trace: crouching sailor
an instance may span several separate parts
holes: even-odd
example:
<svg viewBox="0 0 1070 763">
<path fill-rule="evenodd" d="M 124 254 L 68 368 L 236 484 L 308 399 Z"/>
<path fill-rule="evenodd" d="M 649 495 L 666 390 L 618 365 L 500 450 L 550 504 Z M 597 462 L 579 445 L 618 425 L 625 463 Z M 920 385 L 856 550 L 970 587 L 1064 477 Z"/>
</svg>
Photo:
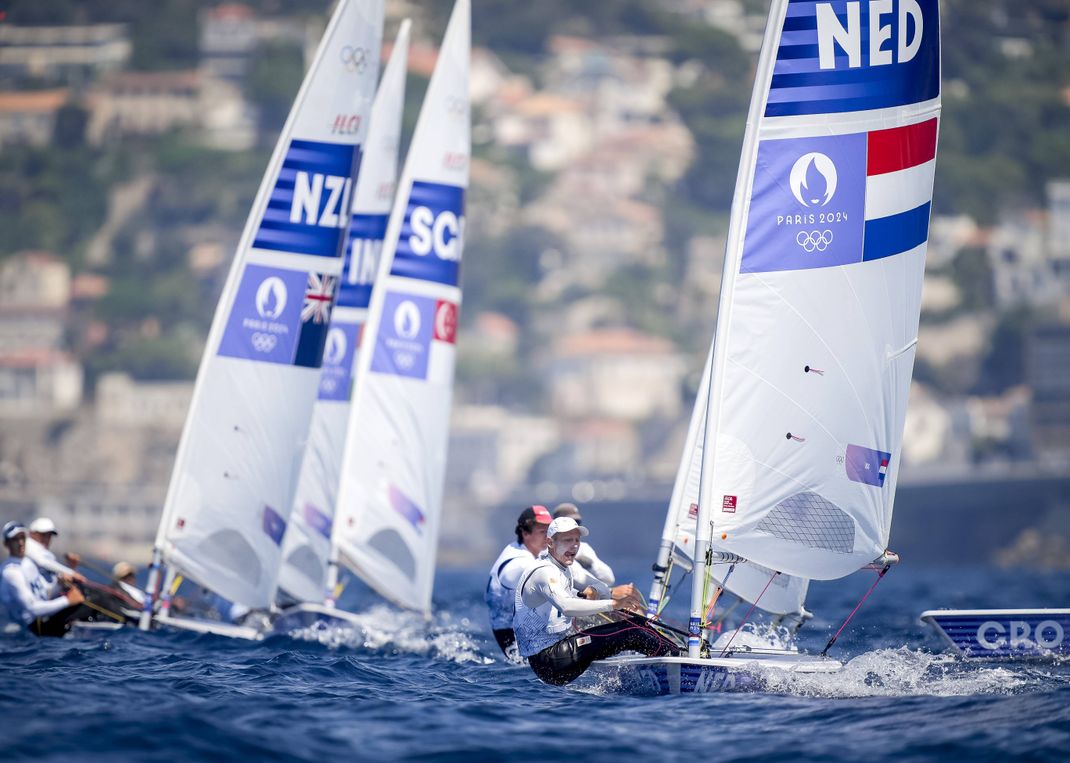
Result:
<svg viewBox="0 0 1070 763">
<path fill-rule="evenodd" d="M 527 659 L 537 677 L 548 684 L 563 685 L 576 679 L 594 662 L 630 649 L 648 656 L 675 655 L 681 653 L 678 646 L 651 628 L 641 616 L 626 613 L 642 611 L 642 601 L 632 584 L 620 585 L 611 589 L 574 563 L 580 547 L 580 538 L 590 533 L 570 517 L 561 517 L 552 521 L 547 531 L 549 542 L 547 553 L 526 571 L 517 588 L 515 604 L 514 627 L 520 654 Z M 625 610 L 626 618 L 577 631 L 572 618 L 611 612 L 615 610 Z"/>
<path fill-rule="evenodd" d="M 62 636 L 70 627 L 71 622 L 84 613 L 92 613 L 89 609 L 83 606 L 84 597 L 79 589 L 73 587 L 63 595 L 53 596 L 56 592 L 48 584 L 36 566 L 26 555 L 26 542 L 28 535 L 26 528 L 16 522 L 8 522 L 2 529 L 3 540 L 10 556 L 4 563 L 0 572 L 0 600 L 7 608 L 12 620 L 25 626 L 38 636 Z"/>
<path fill-rule="evenodd" d="M 524 509 L 518 518 L 515 530 L 517 540 L 507 545 L 491 567 L 485 592 L 484 599 L 489 611 L 492 630 L 496 641 L 509 661 L 521 665 L 522 660 L 517 649 L 515 636 L 512 628 L 516 587 L 522 575 L 546 548 L 546 530 L 552 520 L 547 507 L 535 505 Z"/>
</svg>

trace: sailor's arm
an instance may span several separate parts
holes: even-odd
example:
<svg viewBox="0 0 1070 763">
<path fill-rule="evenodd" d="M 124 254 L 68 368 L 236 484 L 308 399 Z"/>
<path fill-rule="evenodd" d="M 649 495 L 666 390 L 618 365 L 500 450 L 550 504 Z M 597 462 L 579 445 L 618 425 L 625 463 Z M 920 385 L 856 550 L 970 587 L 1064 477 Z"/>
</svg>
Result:
<svg viewBox="0 0 1070 763">
<path fill-rule="evenodd" d="M 75 570 L 59 562 L 52 553 L 38 546 L 32 546 L 27 543 L 26 554 L 40 569 L 46 570 L 56 575 L 66 576 L 84 583 L 85 578 Z"/>
<path fill-rule="evenodd" d="M 541 576 L 537 573 L 535 577 L 541 578 L 536 582 L 536 590 L 553 603 L 556 608 L 568 617 L 576 617 L 608 612 L 612 611 L 615 607 L 615 603 L 609 598 L 594 600 L 588 600 L 579 598 L 566 586 L 564 577 L 556 571 L 550 575 Z"/>
<path fill-rule="evenodd" d="M 9 566 L 4 571 L 5 582 L 11 587 L 22 608 L 31 614 L 34 618 L 50 616 L 74 603 L 78 603 L 82 600 L 80 596 L 76 597 L 79 601 L 72 601 L 65 595 L 49 600 L 40 600 L 35 598 L 29 585 L 22 573 L 13 566 Z"/>
<path fill-rule="evenodd" d="M 40 568 L 59 575 L 72 575 L 77 574 L 74 570 L 62 564 L 51 554 L 41 547 L 36 547 L 28 543 L 26 549 L 26 555 Z"/>
</svg>

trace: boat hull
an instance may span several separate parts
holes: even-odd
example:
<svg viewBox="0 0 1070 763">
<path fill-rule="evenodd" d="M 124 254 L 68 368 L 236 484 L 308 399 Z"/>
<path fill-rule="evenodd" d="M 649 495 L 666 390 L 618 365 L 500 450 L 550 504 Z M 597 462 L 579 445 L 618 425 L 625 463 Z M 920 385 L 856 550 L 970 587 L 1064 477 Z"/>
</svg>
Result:
<svg viewBox="0 0 1070 763">
<path fill-rule="evenodd" d="M 221 622 L 189 618 L 181 618 L 164 615 L 157 615 L 153 621 L 160 626 L 197 633 L 214 635 L 247 640 L 263 640 L 264 634 L 260 629 L 255 627 L 231 624 Z"/>
<path fill-rule="evenodd" d="M 357 616 L 352 613 L 321 604 L 309 603 L 300 603 L 283 609 L 273 618 L 272 625 L 273 632 L 278 635 L 287 635 L 295 630 L 312 627 L 321 628 L 362 628 L 361 623 Z"/>
<path fill-rule="evenodd" d="M 763 672 L 771 670 L 808 674 L 831 674 L 842 670 L 842 664 L 834 660 L 793 653 L 734 656 L 720 658 L 654 657 L 622 656 L 594 662 L 588 672 L 588 680 L 594 680 L 603 691 L 640 696 L 762 691 L 763 685 Z"/>
<path fill-rule="evenodd" d="M 1024 659 L 1038 659 L 1070 655 L 1070 609 L 993 609 L 989 610 L 930 610 L 922 613 L 920 619 L 934 627 L 947 644 L 964 658 L 1005 660 Z"/>
</svg>

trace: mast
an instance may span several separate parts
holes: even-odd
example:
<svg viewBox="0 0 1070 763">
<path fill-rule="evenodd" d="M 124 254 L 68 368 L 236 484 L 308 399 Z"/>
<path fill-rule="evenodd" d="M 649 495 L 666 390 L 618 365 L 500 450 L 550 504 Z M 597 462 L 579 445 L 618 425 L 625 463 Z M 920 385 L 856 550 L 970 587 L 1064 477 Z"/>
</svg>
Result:
<svg viewBox="0 0 1070 763">
<path fill-rule="evenodd" d="M 711 349 L 712 359 L 709 395 L 706 406 L 706 446 L 703 450 L 703 465 L 699 492 L 689 626 L 688 655 L 693 658 L 700 657 L 701 627 L 705 612 L 704 584 L 711 562 L 713 461 L 719 424 L 721 391 L 723 384 L 727 354 L 715 350 L 726 343 L 731 317 L 736 276 L 739 270 L 745 227 L 745 219 L 757 153 L 759 123 L 763 114 L 788 0 L 773 0 L 759 58 L 731 209 L 723 268 L 715 338 Z"/>
</svg>

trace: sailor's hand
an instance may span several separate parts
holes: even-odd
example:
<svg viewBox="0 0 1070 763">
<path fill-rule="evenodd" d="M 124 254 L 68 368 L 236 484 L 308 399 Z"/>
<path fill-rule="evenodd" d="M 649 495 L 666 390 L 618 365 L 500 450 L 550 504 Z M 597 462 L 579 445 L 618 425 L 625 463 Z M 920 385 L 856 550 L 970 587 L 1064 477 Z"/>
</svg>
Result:
<svg viewBox="0 0 1070 763">
<path fill-rule="evenodd" d="M 636 590 L 633 584 L 626 584 L 613 587 L 610 592 L 614 603 L 614 609 L 622 609 L 639 612 L 642 612 L 642 598 Z"/>
<path fill-rule="evenodd" d="M 66 592 L 66 596 L 69 606 L 71 606 L 83 603 L 85 599 L 84 595 L 80 589 L 76 588 L 72 588 Z"/>
<path fill-rule="evenodd" d="M 88 582 L 86 577 L 79 573 L 75 572 L 71 577 L 74 581 L 80 584 L 84 585 Z"/>
<path fill-rule="evenodd" d="M 589 600 L 597 600 L 599 597 L 597 592 L 592 586 L 588 586 L 579 593 L 579 595 L 581 598 Z"/>
<path fill-rule="evenodd" d="M 81 562 L 81 558 L 79 554 L 71 552 L 69 552 L 64 555 L 68 565 L 73 568 L 78 566 Z"/>
</svg>

